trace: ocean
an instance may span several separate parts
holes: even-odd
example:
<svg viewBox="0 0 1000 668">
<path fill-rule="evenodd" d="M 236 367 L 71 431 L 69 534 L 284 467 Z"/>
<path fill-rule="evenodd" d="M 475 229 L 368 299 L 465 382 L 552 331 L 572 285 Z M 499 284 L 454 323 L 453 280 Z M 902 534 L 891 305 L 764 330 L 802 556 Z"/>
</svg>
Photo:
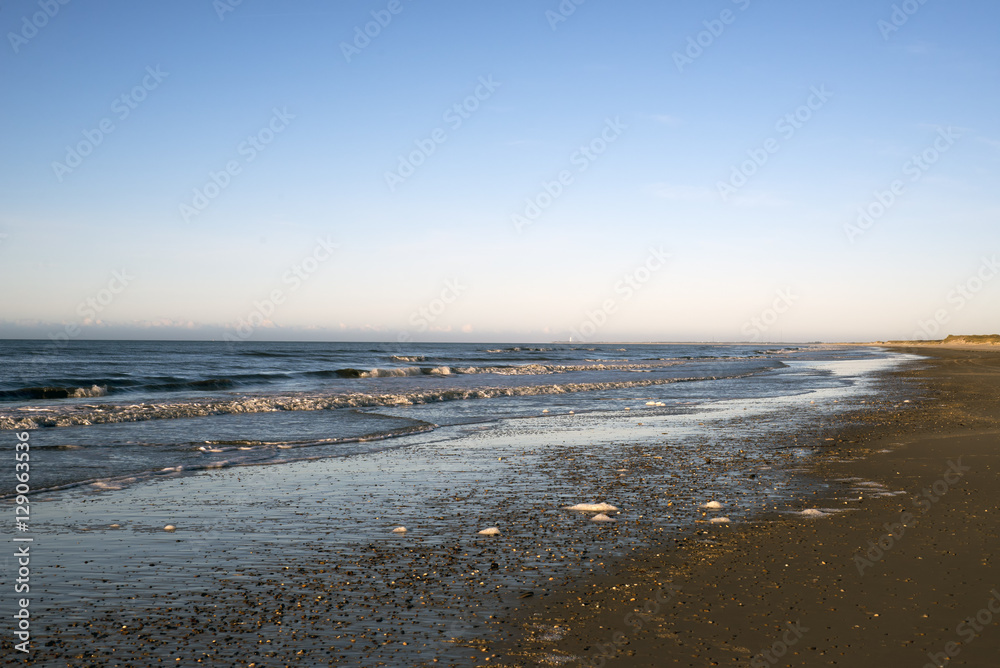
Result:
<svg viewBox="0 0 1000 668">
<path fill-rule="evenodd" d="M 277 464 L 294 460 L 354 456 L 409 445 L 439 438 L 442 426 L 496 424 L 511 418 L 537 418 L 570 412 L 598 415 L 630 409 L 656 415 L 691 413 L 711 402 L 792 395 L 853 384 L 851 377 L 835 373 L 822 362 L 884 360 L 886 353 L 807 346 L 630 344 L 580 345 L 163 342 L 155 341 L 72 341 L 64 343 L 0 340 L 0 430 L 32 430 L 33 488 L 36 492 L 86 484 L 111 488 L 152 478 L 234 466 Z M 3 482 L 3 495 L 13 494 L 12 481 Z"/>
</svg>

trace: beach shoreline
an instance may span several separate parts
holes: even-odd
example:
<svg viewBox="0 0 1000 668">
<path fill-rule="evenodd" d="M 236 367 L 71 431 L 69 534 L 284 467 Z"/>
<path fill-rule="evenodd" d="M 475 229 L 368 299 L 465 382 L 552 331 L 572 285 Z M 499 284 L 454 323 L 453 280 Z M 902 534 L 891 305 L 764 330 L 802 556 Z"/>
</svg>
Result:
<svg viewBox="0 0 1000 668">
<path fill-rule="evenodd" d="M 941 379 L 922 379 L 920 368 L 943 368 L 917 357 L 865 359 L 849 354 L 789 361 L 779 378 L 825 370 L 831 380 L 807 391 L 714 401 L 705 406 L 636 406 L 633 410 L 552 413 L 490 425 L 463 424 L 439 428 L 430 442 L 417 435 L 403 438 L 400 449 L 268 466 L 226 468 L 125 486 L 86 486 L 33 499 L 33 525 L 40 528 L 31 566 L 43 592 L 35 599 L 32 661 L 60 665 L 142 665 L 157 661 L 225 664 L 526 666 L 566 663 L 642 665 L 644 650 L 661 659 L 662 643 L 688 637 L 675 631 L 641 635 L 670 604 L 708 608 L 727 554 L 749 563 L 781 542 L 780 536 L 753 535 L 749 553 L 736 536 L 783 526 L 820 530 L 894 498 L 898 480 L 858 474 L 849 467 L 897 446 L 885 438 L 940 428 L 948 414 L 924 409 L 945 397 Z M 590 514 L 567 509 L 579 502 L 612 502 L 611 522 L 593 522 Z M 752 660 L 755 638 L 722 650 L 725 661 Z M 684 645 L 688 660 L 719 648 L 708 641 Z M 817 514 L 847 509 L 849 514 L 812 518 L 792 513 L 815 508 Z M 741 605 L 730 622 L 734 629 L 750 628 Z M 745 574 L 763 596 L 766 578 Z M 680 624 L 717 621 L 700 612 Z M 948 361 L 964 363 L 971 354 L 954 351 Z M 493 525 L 501 528 L 495 537 L 476 533 Z M 722 502 L 718 510 L 702 507 L 708 499 Z M 734 595 L 745 582 L 728 583 Z"/>
<path fill-rule="evenodd" d="M 509 623 L 510 635 L 493 647 L 507 666 L 555 665 L 622 666 L 685 665 L 818 666 L 940 665 L 952 658 L 956 665 L 993 665 L 1000 650 L 1000 596 L 995 557 L 1000 509 L 995 492 L 1000 468 L 1000 425 L 996 409 L 1000 385 L 1000 359 L 991 345 L 968 349 L 878 345 L 929 358 L 916 369 L 886 374 L 886 383 L 925 394 L 916 411 L 874 410 L 832 432 L 835 445 L 816 457 L 809 474 L 830 484 L 829 492 L 804 501 L 802 508 L 850 509 L 816 518 L 788 513 L 763 513 L 748 523 L 704 527 L 704 534 L 679 543 L 658 545 L 609 567 L 601 579 L 584 580 L 545 601 L 522 606 Z M 867 482 L 880 483 L 894 493 L 851 500 L 843 486 Z"/>
<path fill-rule="evenodd" d="M 546 601 L 667 535 L 676 540 L 697 533 L 712 513 L 698 506 L 709 496 L 741 500 L 725 512 L 738 524 L 760 508 L 811 493 L 817 483 L 795 472 L 843 418 L 876 399 L 875 372 L 898 365 L 901 359 L 858 351 L 803 351 L 743 381 L 710 378 L 703 387 L 683 382 L 628 396 L 568 394 L 562 402 L 543 398 L 534 415 L 437 427 L 433 432 L 399 437 L 392 449 L 261 466 L 233 466 L 130 481 L 112 479 L 32 496 L 32 653 L 27 662 L 57 665 L 146 665 L 151 662 L 330 665 L 497 665 L 489 644 L 502 635 L 513 610 L 532 600 Z M 594 522 L 592 513 L 568 509 L 577 503 L 613 503 L 612 522 Z M 31 431 L 32 449 L 67 432 Z M 781 450 L 770 444 L 793 427 L 800 440 Z M 434 405 L 392 412 L 420 416 Z M 14 614 L 10 600 L 3 600 L 0 613 Z M 326 412 L 291 414 L 322 419 Z M 500 535 L 478 534 L 496 526 Z"/>
</svg>

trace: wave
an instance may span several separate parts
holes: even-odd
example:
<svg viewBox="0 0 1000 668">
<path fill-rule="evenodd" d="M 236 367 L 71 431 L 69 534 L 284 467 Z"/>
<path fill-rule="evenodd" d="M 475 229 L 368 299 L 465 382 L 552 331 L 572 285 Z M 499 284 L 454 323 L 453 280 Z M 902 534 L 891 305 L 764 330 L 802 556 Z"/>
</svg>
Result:
<svg viewBox="0 0 1000 668">
<path fill-rule="evenodd" d="M 720 377 L 701 377 L 555 384 L 506 387 L 457 388 L 438 390 L 419 390 L 401 393 L 382 393 L 306 394 L 251 396 L 228 399 L 181 401 L 170 403 L 106 404 L 98 406 L 68 406 L 42 414 L 20 415 L 13 411 L 0 414 L 0 430 L 77 426 L 246 413 L 325 410 L 387 406 L 406 406 L 438 402 L 523 396 L 551 395 L 645 387 L 675 383 L 714 380 Z M 755 375 L 751 373 L 722 376 L 723 378 L 738 378 Z"/>
<path fill-rule="evenodd" d="M 422 362 L 426 360 L 426 357 L 422 355 L 405 356 L 401 355 L 394 355 L 389 358 L 394 361 L 411 363 L 416 362 Z"/>
<path fill-rule="evenodd" d="M 33 387 L 28 387 L 11 390 L 0 391 L 0 400 L 39 400 L 73 398 L 99 397 L 107 395 L 109 386 L 93 384 L 89 387 L 55 387 L 51 386 Z"/>
<path fill-rule="evenodd" d="M 381 367 L 369 369 L 345 368 L 286 373 L 279 372 L 235 374 L 231 376 L 208 378 L 186 378 L 167 375 L 141 378 L 72 378 L 46 379 L 47 385 L 43 385 L 0 390 L 0 402 L 88 398 L 141 393 L 202 392 L 219 392 L 236 390 L 241 387 L 250 388 L 296 377 L 358 379 L 487 374 L 504 376 L 527 375 L 545 375 L 589 371 L 635 371 L 652 370 L 683 363 L 679 360 L 632 362 L 624 361 L 610 362 L 589 359 L 587 363 L 577 364 L 529 363 L 524 364 L 468 366 L 457 365 Z M 415 360 L 423 356 L 394 356 L 396 360 Z"/>
<path fill-rule="evenodd" d="M 376 441 L 432 431 L 436 429 L 436 425 L 420 421 L 420 424 L 413 425 L 360 436 L 335 438 L 311 439 L 296 441 L 265 441 L 246 439 L 211 440 L 190 444 L 203 452 L 213 452 L 242 451 L 267 448 L 286 449 Z"/>
<path fill-rule="evenodd" d="M 276 358 L 299 357 L 301 353 L 291 353 L 271 351 L 245 350 L 238 353 L 243 356 L 255 357 Z"/>
<path fill-rule="evenodd" d="M 422 367 L 414 366 L 387 368 L 376 368 L 368 370 L 349 368 L 305 372 L 305 375 L 317 377 L 336 377 L 348 379 L 397 377 L 438 376 L 457 374 L 491 374 L 507 376 L 520 375 L 544 375 L 588 371 L 633 371 L 646 372 L 684 363 L 680 361 L 668 361 L 654 364 L 626 363 L 567 364 L 536 364 L 485 366 L 450 366 Z"/>
<path fill-rule="evenodd" d="M 264 383 L 289 378 L 288 374 L 281 373 L 259 374 L 239 374 L 232 377 L 194 379 L 178 378 L 169 376 L 147 377 L 141 381 L 125 378 L 105 378 L 94 380 L 70 382 L 56 380 L 54 385 L 33 386 L 4 390 L 0 390 L 0 401 L 50 400 L 96 397 L 135 392 L 167 392 L 196 391 L 201 392 L 230 390 L 239 386 Z"/>
<path fill-rule="evenodd" d="M 174 391 L 191 389 L 204 391 L 209 390 L 224 390 L 234 388 L 237 383 L 232 379 L 222 378 L 191 381 L 185 381 L 147 385 L 143 389 L 154 391 Z"/>
</svg>

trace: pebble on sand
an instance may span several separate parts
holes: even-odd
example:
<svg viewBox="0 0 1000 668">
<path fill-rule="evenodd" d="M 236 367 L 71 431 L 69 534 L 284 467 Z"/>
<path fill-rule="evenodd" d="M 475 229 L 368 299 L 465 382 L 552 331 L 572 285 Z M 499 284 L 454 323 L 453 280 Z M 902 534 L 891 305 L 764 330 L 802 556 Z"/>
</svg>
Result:
<svg viewBox="0 0 1000 668">
<path fill-rule="evenodd" d="M 592 504 L 584 503 L 580 503 L 575 505 L 565 507 L 564 509 L 569 510 L 589 512 L 601 512 L 601 513 L 618 510 L 618 508 L 610 504 L 604 503 Z"/>
<path fill-rule="evenodd" d="M 394 533 L 406 533 L 407 531 L 406 527 L 400 526 L 395 528 L 391 531 Z"/>
<path fill-rule="evenodd" d="M 711 501 L 701 505 L 701 508 L 712 510 L 720 510 L 723 506 L 721 502 L 715 501 Z"/>
<path fill-rule="evenodd" d="M 500 534 L 500 530 L 496 527 L 489 527 L 478 532 L 479 535 L 486 535 L 491 536 Z"/>
<path fill-rule="evenodd" d="M 164 528 L 165 531 L 171 532 L 176 530 L 176 527 L 173 525 L 166 525 Z"/>
<path fill-rule="evenodd" d="M 730 523 L 730 519 L 727 517 L 714 517 L 709 520 L 709 523 L 717 524 L 721 524 Z"/>
<path fill-rule="evenodd" d="M 601 513 L 591 518 L 591 521 L 596 522 L 612 522 L 616 521 L 615 519 L 610 517 L 603 513 Z"/>
</svg>

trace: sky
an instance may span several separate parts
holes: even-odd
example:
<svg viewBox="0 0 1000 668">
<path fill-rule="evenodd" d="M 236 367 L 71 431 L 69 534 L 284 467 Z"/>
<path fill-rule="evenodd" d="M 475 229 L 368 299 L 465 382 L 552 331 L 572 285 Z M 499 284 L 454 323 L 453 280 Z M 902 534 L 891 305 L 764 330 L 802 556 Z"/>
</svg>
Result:
<svg viewBox="0 0 1000 668">
<path fill-rule="evenodd" d="M 990 0 L 827 1 L 389 0 L 177 0 L 169 2 L 0 0 L 0 337 L 377 341 L 850 341 L 924 338 L 1000 332 L 1000 113 L 1000 5 Z"/>
</svg>

